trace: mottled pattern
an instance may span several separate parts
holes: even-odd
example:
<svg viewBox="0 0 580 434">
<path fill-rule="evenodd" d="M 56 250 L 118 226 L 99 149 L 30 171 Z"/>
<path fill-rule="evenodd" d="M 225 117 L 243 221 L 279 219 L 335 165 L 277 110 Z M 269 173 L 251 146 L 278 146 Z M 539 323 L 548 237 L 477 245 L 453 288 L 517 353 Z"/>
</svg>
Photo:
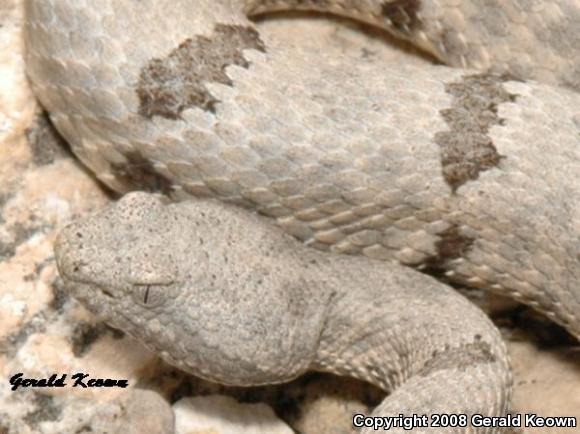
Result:
<svg viewBox="0 0 580 434">
<path fill-rule="evenodd" d="M 514 95 L 510 94 L 503 88 L 502 83 L 508 79 L 491 75 L 477 75 L 466 77 L 459 82 L 448 84 L 445 89 L 454 97 L 453 107 L 442 111 L 441 114 L 449 126 L 449 131 L 437 133 L 434 140 L 441 148 L 441 158 L 443 176 L 454 192 L 462 185 L 471 180 L 476 180 L 481 172 L 498 166 L 502 157 L 498 153 L 491 139 L 488 134 L 491 127 L 495 125 L 500 125 L 503 121 L 497 114 L 499 104 L 516 100 Z"/>
<path fill-rule="evenodd" d="M 233 65 L 248 67 L 249 63 L 243 58 L 242 49 L 253 49 L 264 51 L 264 47 L 256 30 L 252 28 L 239 26 L 227 26 L 218 24 L 212 37 L 199 37 L 187 40 L 182 43 L 164 59 L 153 59 L 141 72 L 137 91 L 140 102 L 139 113 L 146 117 L 160 116 L 170 119 L 178 119 L 183 110 L 195 106 L 215 113 L 215 104 L 219 101 L 204 87 L 203 82 L 214 82 L 229 85 L 233 84 L 225 72 L 226 67 Z"/>
</svg>

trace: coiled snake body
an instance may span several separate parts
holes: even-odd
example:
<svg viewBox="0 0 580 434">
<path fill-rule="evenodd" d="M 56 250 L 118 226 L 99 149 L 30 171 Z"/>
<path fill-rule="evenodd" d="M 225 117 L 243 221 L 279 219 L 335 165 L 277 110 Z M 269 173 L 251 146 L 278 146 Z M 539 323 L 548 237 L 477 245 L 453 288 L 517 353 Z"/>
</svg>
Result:
<svg viewBox="0 0 580 434">
<path fill-rule="evenodd" d="M 493 289 L 535 307 L 580 338 L 580 94 L 580 25 L 580 8 L 571 1 L 539 2 L 516 0 L 505 2 L 467 0 L 463 2 L 414 0 L 372 1 L 239 1 L 27 0 L 28 70 L 35 92 L 76 154 L 103 182 L 121 193 L 134 189 L 160 190 L 176 197 L 215 197 L 273 218 L 284 231 L 316 248 L 398 262 L 429 272 L 441 273 L 462 284 Z M 387 65 L 353 54 L 290 44 L 248 21 L 246 14 L 289 8 L 316 9 L 350 16 L 379 25 L 414 42 L 449 64 L 481 69 L 486 72 L 464 71 L 443 66 L 421 67 Z M 482 399 L 491 414 L 503 411 L 506 397 Z M 549 83 L 525 82 L 529 77 Z"/>
</svg>

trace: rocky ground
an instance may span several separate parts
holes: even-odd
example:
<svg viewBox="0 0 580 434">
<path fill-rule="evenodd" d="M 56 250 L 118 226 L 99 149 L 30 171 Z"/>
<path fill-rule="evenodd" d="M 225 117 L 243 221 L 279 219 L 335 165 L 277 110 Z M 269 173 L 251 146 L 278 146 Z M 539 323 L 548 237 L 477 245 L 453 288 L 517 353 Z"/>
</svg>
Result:
<svg viewBox="0 0 580 434">
<path fill-rule="evenodd" d="M 102 324 L 74 300 L 57 288 L 52 245 L 57 230 L 69 221 L 105 206 L 115 197 L 104 190 L 71 155 L 35 102 L 25 80 L 22 56 L 21 23 L 21 0 L 3 0 L 0 4 L 0 206 L 0 434 L 55 433 L 135 433 L 222 434 L 349 433 L 353 412 L 368 412 L 382 397 L 381 391 L 357 381 L 312 373 L 286 385 L 248 389 L 227 388 L 201 381 L 166 365 L 135 341 Z M 559 329 L 522 307 L 477 293 L 471 294 L 484 308 L 488 309 L 506 336 L 513 362 L 515 391 L 512 409 L 513 413 L 534 413 L 544 416 L 575 416 L 580 422 L 580 347 Z M 324 38 L 347 49 L 360 49 L 361 57 L 377 56 L 414 62 L 426 62 L 422 57 L 408 56 L 406 47 L 387 48 L 382 38 L 363 34 L 355 29 L 324 21 L 309 23 L 295 17 L 287 17 L 264 24 L 279 27 L 280 31 L 301 39 L 300 43 L 318 43 Z M 129 388 L 55 388 L 10 390 L 9 377 L 21 371 L 27 377 L 43 378 L 55 373 L 87 373 L 93 378 L 123 378 L 129 381 Z M 563 430 L 537 429 L 533 433 L 559 433 Z M 580 432 L 578 428 L 564 431 L 569 433 Z"/>
</svg>

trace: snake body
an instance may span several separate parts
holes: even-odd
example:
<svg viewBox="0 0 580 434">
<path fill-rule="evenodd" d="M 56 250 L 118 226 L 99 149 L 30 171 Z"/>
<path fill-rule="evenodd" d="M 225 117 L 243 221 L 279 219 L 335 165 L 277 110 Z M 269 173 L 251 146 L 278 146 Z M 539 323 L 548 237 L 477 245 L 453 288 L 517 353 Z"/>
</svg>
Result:
<svg viewBox="0 0 580 434">
<path fill-rule="evenodd" d="M 579 94 L 560 88 L 511 80 L 518 68 L 506 69 L 520 58 L 517 49 L 501 69 L 503 75 L 468 72 L 437 66 L 422 68 L 361 60 L 353 55 L 286 44 L 247 20 L 242 6 L 262 13 L 264 8 L 296 5 L 324 8 L 353 2 L 307 2 L 171 1 L 108 1 L 27 0 L 28 71 L 37 95 L 78 157 L 114 190 L 159 189 L 177 196 L 214 197 L 252 209 L 275 219 L 282 229 L 317 248 L 397 261 L 420 269 L 441 273 L 463 284 L 489 288 L 507 294 L 546 313 L 576 336 L 580 336 L 580 197 Z M 530 28 L 542 53 L 560 53 L 558 47 L 578 38 L 579 26 L 572 26 L 559 36 Z M 436 2 L 397 2 L 400 11 L 418 17 L 436 8 Z M 515 0 L 504 15 L 519 4 L 523 22 L 542 13 L 540 5 Z M 567 11 L 563 24 L 580 16 L 572 2 L 562 2 L 559 11 Z M 549 79 L 564 84 L 577 83 L 569 74 L 578 64 Z M 476 3 L 468 2 L 444 15 L 454 17 Z M 544 63 L 529 69 L 531 77 L 543 75 Z M 544 21 L 556 21 L 551 6 L 546 6 Z M 577 63 L 580 56 L 571 59 L 567 50 L 558 55 Z M 416 5 L 414 15 L 402 6 Z"/>
<path fill-rule="evenodd" d="M 317 1 L 165 0 L 26 0 L 27 69 L 36 94 L 77 156 L 106 184 L 120 193 L 136 189 L 162 191 L 177 199 L 211 197 L 260 212 L 275 221 L 280 228 L 310 246 L 338 253 L 361 254 L 373 259 L 391 260 L 468 285 L 495 290 L 536 308 L 580 338 L 580 104 L 579 85 L 580 9 L 573 1 L 375 1 L 321 0 Z M 477 71 L 438 66 L 389 65 L 330 47 L 299 46 L 248 20 L 246 13 L 259 14 L 282 9 L 307 9 L 346 15 L 383 27 L 418 44 L 445 63 L 481 69 Z M 485 400 L 489 408 L 500 409 L 502 399 Z"/>
<path fill-rule="evenodd" d="M 242 386 L 287 382 L 309 369 L 351 376 L 375 384 L 391 393 L 373 412 L 374 417 L 425 415 L 428 422 L 415 427 L 414 432 L 496 432 L 496 428 L 473 428 L 470 418 L 476 414 L 488 417 L 505 415 L 509 398 L 510 377 L 505 345 L 495 327 L 482 312 L 450 288 L 432 278 L 400 265 L 344 255 L 333 255 L 305 247 L 259 217 L 223 203 L 199 200 L 167 205 L 149 193 L 130 193 L 103 213 L 72 223 L 60 232 L 55 247 L 58 267 L 67 291 L 109 323 L 139 339 L 173 365 L 214 382 Z M 444 423 L 437 427 L 436 414 L 457 414 L 464 418 L 451 430 Z M 389 432 L 403 433 L 409 431 L 399 426 Z"/>
</svg>

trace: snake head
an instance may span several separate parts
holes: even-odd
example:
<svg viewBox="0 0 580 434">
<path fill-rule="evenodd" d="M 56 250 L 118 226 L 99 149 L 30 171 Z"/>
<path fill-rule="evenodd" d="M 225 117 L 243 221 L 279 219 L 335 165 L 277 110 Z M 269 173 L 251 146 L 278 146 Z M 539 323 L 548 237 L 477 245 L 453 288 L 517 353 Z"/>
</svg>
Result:
<svg viewBox="0 0 580 434">
<path fill-rule="evenodd" d="M 226 384 L 245 385 L 286 381 L 305 371 L 314 356 L 325 315 L 325 291 L 312 285 L 303 274 L 295 271 L 304 268 L 302 246 L 247 213 L 208 200 L 165 205 L 155 194 L 131 193 L 100 214 L 72 223 L 60 232 L 55 246 L 56 258 L 64 289 L 110 324 L 126 332 L 157 352 L 167 361 L 201 377 Z"/>
<path fill-rule="evenodd" d="M 106 313 L 105 306 L 129 296 L 137 303 L 153 308 L 160 308 L 171 294 L 170 288 L 182 280 L 177 262 L 173 260 L 173 253 L 163 240 L 170 236 L 171 226 L 166 226 L 167 232 L 161 231 L 158 222 L 163 219 L 164 207 L 159 197 L 143 193 L 132 193 L 123 198 L 117 205 L 101 214 L 69 224 L 59 234 L 56 241 L 55 248 L 58 269 L 61 276 L 73 295 L 87 305 L 100 313 Z"/>
</svg>

